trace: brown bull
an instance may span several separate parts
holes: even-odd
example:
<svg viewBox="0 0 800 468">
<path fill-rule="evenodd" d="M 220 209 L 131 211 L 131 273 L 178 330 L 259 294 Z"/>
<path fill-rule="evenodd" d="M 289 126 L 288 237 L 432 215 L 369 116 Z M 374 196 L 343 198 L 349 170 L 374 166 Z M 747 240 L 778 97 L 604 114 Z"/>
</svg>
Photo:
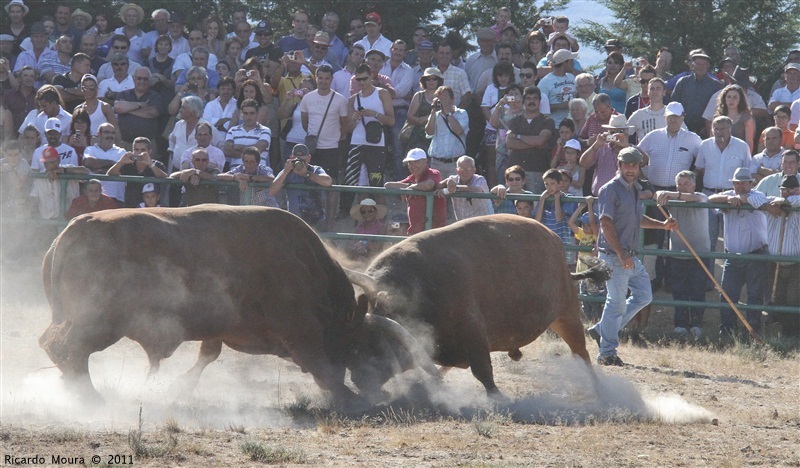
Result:
<svg viewBox="0 0 800 468">
<path fill-rule="evenodd" d="M 468 219 L 443 228 L 417 234 L 384 251 L 371 263 L 364 274 L 349 272 L 352 281 L 367 292 L 373 313 L 393 318 L 417 336 L 430 334 L 433 344 L 431 354 L 435 362 L 448 367 L 469 368 L 490 394 L 498 392 L 493 377 L 490 351 L 506 351 L 513 360 L 521 359 L 520 348 L 532 342 L 549 327 L 565 340 L 573 353 L 590 363 L 586 345 L 577 288 L 574 280 L 587 276 L 570 275 L 565 259 L 565 249 L 559 237 L 543 225 L 533 220 L 513 215 L 496 215 Z M 353 373 L 352 379 L 363 391 L 376 392 L 391 375 L 376 368 L 362 374 Z M 588 276 L 602 280 L 602 273 L 592 271 Z"/>
<path fill-rule="evenodd" d="M 367 303 L 357 306 L 352 285 L 339 263 L 332 259 L 318 236 L 300 219 L 282 210 L 257 207 L 230 207 L 219 205 L 204 205 L 183 209 L 110 210 L 77 217 L 57 238 L 46 255 L 43 266 L 44 287 L 52 309 L 52 323 L 40 338 L 40 343 L 67 380 L 77 385 L 83 398 L 99 398 L 88 373 L 88 357 L 126 337 L 138 342 L 148 354 L 151 372 L 184 341 L 202 341 L 199 359 L 188 375 L 195 384 L 205 366 L 219 357 L 222 344 L 245 353 L 274 355 L 293 361 L 340 401 L 352 400 L 355 395 L 344 383 L 345 369 L 369 358 L 396 373 L 414 366 L 413 356 L 425 355 L 407 331 L 387 318 L 365 315 Z M 434 364 L 425 363 L 427 371 L 437 373 Z M 369 346 L 380 342 L 380 349 Z"/>
</svg>

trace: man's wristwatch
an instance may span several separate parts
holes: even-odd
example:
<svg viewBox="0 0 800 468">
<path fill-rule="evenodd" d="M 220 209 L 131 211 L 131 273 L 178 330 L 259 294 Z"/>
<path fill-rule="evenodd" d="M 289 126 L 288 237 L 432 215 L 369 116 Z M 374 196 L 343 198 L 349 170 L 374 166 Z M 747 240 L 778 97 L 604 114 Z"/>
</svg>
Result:
<svg viewBox="0 0 800 468">
<path fill-rule="evenodd" d="M 521 140 L 521 136 L 520 134 L 516 134 L 514 135 L 515 139 L 520 140 Z"/>
</svg>

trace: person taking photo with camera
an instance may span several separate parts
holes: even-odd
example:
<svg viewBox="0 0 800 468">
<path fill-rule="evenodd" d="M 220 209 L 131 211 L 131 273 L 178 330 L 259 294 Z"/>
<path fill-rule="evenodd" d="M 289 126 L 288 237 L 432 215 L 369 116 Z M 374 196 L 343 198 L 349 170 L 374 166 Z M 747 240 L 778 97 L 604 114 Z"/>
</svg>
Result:
<svg viewBox="0 0 800 468">
<path fill-rule="evenodd" d="M 305 144 L 299 144 L 294 146 L 291 157 L 287 160 L 284 168 L 277 176 L 270 187 L 270 195 L 276 196 L 286 184 L 302 184 L 309 185 L 314 184 L 329 188 L 333 182 L 331 178 L 322 167 L 310 164 L 311 155 Z M 287 210 L 301 218 L 313 227 L 322 226 L 326 216 L 323 192 L 318 190 L 307 190 L 287 187 L 285 191 L 287 199 Z"/>
</svg>

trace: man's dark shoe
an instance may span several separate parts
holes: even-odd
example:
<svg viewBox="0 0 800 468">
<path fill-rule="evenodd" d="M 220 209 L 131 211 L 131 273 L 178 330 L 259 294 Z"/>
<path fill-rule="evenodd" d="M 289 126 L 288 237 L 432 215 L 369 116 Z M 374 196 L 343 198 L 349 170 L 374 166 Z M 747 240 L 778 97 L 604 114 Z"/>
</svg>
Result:
<svg viewBox="0 0 800 468">
<path fill-rule="evenodd" d="M 587 332 L 590 337 L 595 341 L 599 349 L 601 338 L 599 332 L 593 327 L 587 329 Z"/>
<path fill-rule="evenodd" d="M 598 357 L 597 364 L 604 366 L 620 366 L 620 367 L 624 366 L 623 361 L 616 355 L 611 356 L 603 357 Z"/>
</svg>

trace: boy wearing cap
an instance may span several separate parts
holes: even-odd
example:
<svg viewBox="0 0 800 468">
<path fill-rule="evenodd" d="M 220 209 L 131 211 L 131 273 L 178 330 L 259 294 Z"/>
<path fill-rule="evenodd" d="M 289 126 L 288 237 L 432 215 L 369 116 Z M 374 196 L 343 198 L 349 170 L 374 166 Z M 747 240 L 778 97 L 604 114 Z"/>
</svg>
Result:
<svg viewBox="0 0 800 468">
<path fill-rule="evenodd" d="M 255 40 L 259 46 L 247 50 L 245 54 L 245 60 L 255 56 L 265 66 L 269 61 L 280 62 L 283 52 L 279 46 L 273 42 L 273 30 L 270 24 L 266 21 L 262 20 L 255 26 Z"/>
<path fill-rule="evenodd" d="M 41 219 L 60 219 L 60 193 L 62 185 L 59 179 L 59 174 L 88 174 L 89 170 L 85 167 L 63 164 L 58 149 L 52 146 L 45 146 L 39 153 L 40 157 L 38 161 L 43 168 L 42 172 L 46 172 L 49 177 L 33 179 L 30 196 L 36 199 Z M 69 180 L 66 185 L 66 202 L 69 206 L 80 194 L 79 180 Z"/>
<path fill-rule="evenodd" d="M 723 203 L 735 208 L 748 204 L 758 210 L 748 210 L 730 209 L 722 210 L 724 228 L 723 237 L 727 253 L 756 255 L 768 253 L 767 218 L 766 214 L 758 209 L 769 206 L 765 194 L 752 189 L 754 180 L 749 167 L 737 168 L 729 182 L 733 184 L 734 189 L 712 194 L 707 201 L 711 203 Z M 767 273 L 767 263 L 748 259 L 727 258 L 723 265 L 722 288 L 733 302 L 738 302 L 743 286 L 747 287 L 747 305 L 763 305 Z M 720 310 L 720 337 L 729 338 L 735 334 L 737 326 L 737 320 L 731 308 L 725 307 Z M 760 311 L 748 310 L 746 314 L 747 321 L 757 333 L 761 328 Z M 720 302 L 725 302 L 724 298 L 720 295 Z"/>
<path fill-rule="evenodd" d="M 303 144 L 294 145 L 291 158 L 287 160 L 284 168 L 277 176 L 270 187 L 269 194 L 276 197 L 285 184 L 314 184 L 329 188 L 333 182 L 331 178 L 321 166 L 311 165 L 311 155 L 308 148 Z M 301 218 L 313 227 L 321 225 L 324 221 L 326 216 L 324 192 L 317 190 L 305 190 L 286 187 L 287 210 Z"/>
<path fill-rule="evenodd" d="M 600 322 L 588 330 L 589 334 L 599 344 L 598 365 L 624 366 L 623 362 L 618 356 L 619 332 L 637 313 L 652 301 L 652 293 L 650 279 L 635 249 L 639 244 L 640 228 L 673 230 L 677 228 L 677 222 L 671 218 L 662 222 L 644 215 L 643 207 L 639 200 L 641 188 L 637 180 L 644 158 L 640 151 L 633 147 L 627 147 L 618 152 L 618 174 L 599 190 L 598 208 L 600 220 L 600 232 L 598 240 L 599 257 L 611 267 L 611 276 L 606 283 L 608 293 Z M 628 289 L 632 295 L 626 300 Z"/>
<path fill-rule="evenodd" d="M 408 189 L 420 191 L 434 191 L 442 179 L 439 171 L 429 168 L 425 151 L 416 148 L 409 151 L 403 162 L 408 164 L 409 176 L 401 181 L 384 183 L 384 187 L 388 189 Z M 407 234 L 412 235 L 425 230 L 427 198 L 422 196 L 403 196 L 407 204 L 407 208 L 409 223 Z M 432 228 L 443 227 L 446 222 L 446 201 L 444 197 L 437 196 L 433 198 L 433 217 Z"/>
<path fill-rule="evenodd" d="M 392 43 L 392 41 L 383 36 L 381 32 L 382 22 L 381 16 L 375 12 L 369 12 L 364 19 L 364 24 L 366 35 L 355 43 L 362 45 L 366 51 L 376 49 L 382 52 L 384 56 L 389 56 Z"/>
<path fill-rule="evenodd" d="M 157 189 L 154 183 L 146 183 L 142 188 L 141 193 L 141 197 L 142 201 L 136 206 L 139 208 L 149 208 L 160 207 L 160 197 Z"/>
</svg>

